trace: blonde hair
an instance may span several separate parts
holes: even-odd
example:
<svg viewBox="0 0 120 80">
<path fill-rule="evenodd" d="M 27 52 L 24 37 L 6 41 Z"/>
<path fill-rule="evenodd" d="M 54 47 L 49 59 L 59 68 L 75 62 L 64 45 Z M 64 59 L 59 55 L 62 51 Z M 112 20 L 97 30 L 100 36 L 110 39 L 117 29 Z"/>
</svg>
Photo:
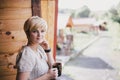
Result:
<svg viewBox="0 0 120 80">
<path fill-rule="evenodd" d="M 24 26 L 24 30 L 27 36 L 28 37 L 29 37 L 29 33 L 33 30 L 37 29 L 39 27 L 43 28 L 46 32 L 47 30 L 47 26 L 48 28 L 47 23 L 44 19 L 37 16 L 33 16 L 29 18 L 25 21 Z"/>
</svg>

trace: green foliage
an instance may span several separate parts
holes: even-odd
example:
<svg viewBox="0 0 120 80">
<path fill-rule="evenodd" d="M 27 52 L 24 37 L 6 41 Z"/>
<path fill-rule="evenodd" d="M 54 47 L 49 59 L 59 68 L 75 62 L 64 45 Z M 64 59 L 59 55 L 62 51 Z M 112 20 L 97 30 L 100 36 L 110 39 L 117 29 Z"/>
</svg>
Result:
<svg viewBox="0 0 120 80">
<path fill-rule="evenodd" d="M 91 13 L 90 9 L 86 6 L 84 6 L 78 9 L 74 12 L 73 12 L 71 16 L 74 18 L 82 18 L 89 17 L 90 13 Z"/>
<path fill-rule="evenodd" d="M 114 21 L 119 23 L 120 25 L 120 2 L 116 7 L 112 7 L 109 11 L 110 16 L 109 17 Z"/>
<path fill-rule="evenodd" d="M 72 16 L 74 19 L 75 15 L 75 12 L 72 12 L 71 14 L 71 18 Z"/>
<path fill-rule="evenodd" d="M 78 17 L 84 17 L 82 18 L 86 17 L 89 17 L 90 11 L 90 10 L 87 6 L 83 6 L 78 14 Z"/>
</svg>

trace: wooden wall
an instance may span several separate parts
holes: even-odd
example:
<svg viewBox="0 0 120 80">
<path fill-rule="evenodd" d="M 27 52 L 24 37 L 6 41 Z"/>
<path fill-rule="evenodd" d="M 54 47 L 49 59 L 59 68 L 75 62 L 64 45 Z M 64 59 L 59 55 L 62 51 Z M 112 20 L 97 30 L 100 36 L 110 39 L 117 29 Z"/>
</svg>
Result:
<svg viewBox="0 0 120 80">
<path fill-rule="evenodd" d="M 16 74 L 16 69 L 13 68 L 14 64 L 15 64 L 16 56 L 18 52 L 18 51 L 21 47 L 21 46 L 25 45 L 25 44 L 27 40 L 26 36 L 23 30 L 23 27 L 25 20 L 31 16 L 32 16 L 31 1 L 33 0 L 0 0 L 0 80 L 15 80 Z M 54 39 L 56 39 L 55 35 L 56 35 L 55 16 L 56 0 L 39 0 L 41 1 L 39 5 L 41 10 L 40 9 L 41 17 L 42 17 L 47 21 L 48 25 L 48 30 L 46 38 L 47 38 L 50 44 L 50 46 L 52 49 L 52 53 L 56 54 L 55 50 L 56 46 L 55 47 L 56 40 Z"/>
<path fill-rule="evenodd" d="M 41 16 L 47 21 L 48 25 L 48 29 L 47 36 L 46 36 L 49 42 L 52 49 L 52 52 L 55 56 L 55 50 L 53 50 L 57 47 L 54 45 L 56 43 L 56 39 L 54 38 L 56 38 L 55 33 L 56 35 L 55 26 L 56 28 L 55 24 L 55 20 L 56 22 L 55 17 L 55 6 L 56 8 L 55 2 L 56 4 L 55 0 L 42 0 L 41 3 L 41 12 L 42 10 Z"/>
</svg>

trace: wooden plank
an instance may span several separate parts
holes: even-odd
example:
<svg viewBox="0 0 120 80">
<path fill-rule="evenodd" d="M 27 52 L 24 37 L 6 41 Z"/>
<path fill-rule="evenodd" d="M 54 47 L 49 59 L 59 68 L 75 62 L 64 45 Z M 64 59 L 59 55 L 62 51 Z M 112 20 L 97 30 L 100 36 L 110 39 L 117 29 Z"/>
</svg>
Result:
<svg viewBox="0 0 120 80">
<path fill-rule="evenodd" d="M 16 41 L 14 42 L 8 42 L 0 43 L 0 54 L 8 54 L 13 53 L 11 54 L 18 52 L 21 48 L 26 42 L 27 41 Z M 12 44 L 12 48 L 11 46 Z"/>
<path fill-rule="evenodd" d="M 16 80 L 16 75 L 11 75 L 9 76 L 0 76 L 0 80 Z"/>
<path fill-rule="evenodd" d="M 41 3 L 41 12 L 42 10 L 41 15 L 42 19 L 43 17 L 48 23 L 48 13 L 49 15 L 48 8 L 48 0 L 42 0 Z M 49 28 L 49 25 L 48 26 Z"/>
<path fill-rule="evenodd" d="M 31 0 L 0 0 L 0 8 L 28 8 L 29 7 L 30 9 L 31 5 Z"/>
<path fill-rule="evenodd" d="M 7 56 L 6 58 L 5 55 L 0 55 L 0 66 L 3 66 L 8 64 Z M 0 70 L 1 70 L 1 69 L 0 68 Z"/>
<path fill-rule="evenodd" d="M 23 30 L 24 22 L 27 20 L 25 19 L 17 19 L 15 20 L 0 20 L 0 32 L 3 31 L 7 31 L 11 30 L 12 31 Z"/>
<path fill-rule="evenodd" d="M 6 66 L 0 66 L 0 76 L 4 76 L 15 75 L 17 71 L 16 69 L 10 69 Z"/>
<path fill-rule="evenodd" d="M 6 20 L 16 19 L 14 20 L 19 19 L 26 19 L 32 15 L 31 12 L 31 8 L 2 8 L 4 9 L 0 9 L 0 20 L 5 20 L 8 19 Z"/>
<path fill-rule="evenodd" d="M 0 35 L 0 43 L 14 42 L 17 41 L 26 41 L 27 39 L 27 38 L 24 31 L 22 30 L 13 31 L 9 30 L 10 31 L 2 31 L 2 33 Z"/>
</svg>

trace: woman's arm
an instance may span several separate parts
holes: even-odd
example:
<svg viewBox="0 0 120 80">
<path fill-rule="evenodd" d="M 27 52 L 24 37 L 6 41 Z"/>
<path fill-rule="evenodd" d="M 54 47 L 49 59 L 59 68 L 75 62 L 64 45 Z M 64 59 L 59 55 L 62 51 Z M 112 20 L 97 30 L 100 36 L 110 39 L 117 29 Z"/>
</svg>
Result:
<svg viewBox="0 0 120 80">
<path fill-rule="evenodd" d="M 49 80 L 54 79 L 58 76 L 58 72 L 57 69 L 52 70 L 51 68 L 47 73 L 42 76 L 35 79 L 33 80 Z M 30 76 L 30 72 L 18 72 L 16 78 L 16 80 L 28 80 L 29 76 Z"/>
<path fill-rule="evenodd" d="M 58 75 L 58 71 L 56 67 L 55 69 L 50 69 L 47 73 L 40 77 L 34 80 L 50 80 L 54 79 L 55 80 L 56 79 Z"/>
<path fill-rule="evenodd" d="M 52 68 L 52 66 L 55 62 L 53 58 L 53 57 L 50 52 L 48 53 L 46 53 L 48 58 L 48 61 L 47 61 L 49 65 L 50 68 Z"/>
<path fill-rule="evenodd" d="M 31 72 L 18 72 L 16 78 L 16 80 L 28 80 L 30 73 Z"/>
<path fill-rule="evenodd" d="M 47 61 L 49 65 L 50 68 L 52 68 L 52 66 L 55 62 L 51 53 L 51 50 L 49 50 L 50 48 L 48 43 L 45 39 L 42 43 L 39 44 L 44 48 L 42 49 L 47 50 L 47 52 L 45 51 L 46 54 L 48 59 Z"/>
</svg>

